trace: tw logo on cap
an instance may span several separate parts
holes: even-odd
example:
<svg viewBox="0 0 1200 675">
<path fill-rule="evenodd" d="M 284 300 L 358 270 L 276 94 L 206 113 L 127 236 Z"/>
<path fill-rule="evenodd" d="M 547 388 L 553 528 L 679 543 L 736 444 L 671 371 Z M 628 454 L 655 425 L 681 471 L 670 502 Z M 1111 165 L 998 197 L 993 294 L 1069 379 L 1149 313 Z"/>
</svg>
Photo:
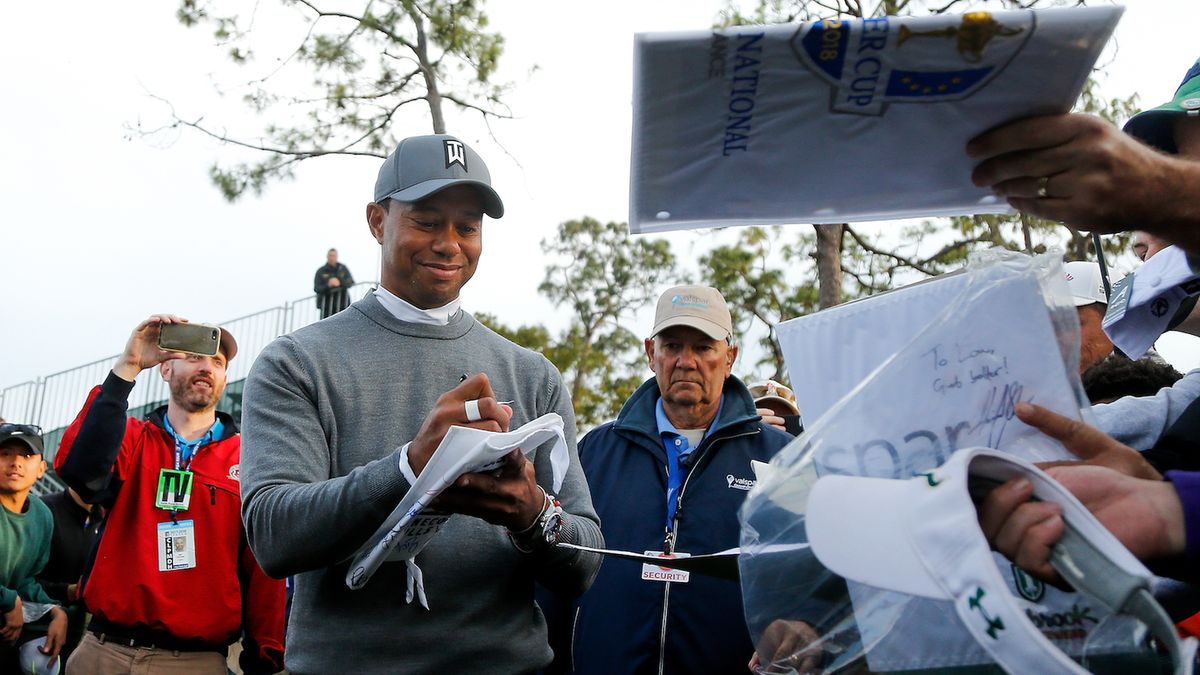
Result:
<svg viewBox="0 0 1200 675">
<path fill-rule="evenodd" d="M 455 164 L 460 165 L 464 171 L 468 171 L 465 149 L 465 145 L 460 141 L 451 139 L 444 141 L 445 161 L 445 168 L 448 169 Z"/>
</svg>

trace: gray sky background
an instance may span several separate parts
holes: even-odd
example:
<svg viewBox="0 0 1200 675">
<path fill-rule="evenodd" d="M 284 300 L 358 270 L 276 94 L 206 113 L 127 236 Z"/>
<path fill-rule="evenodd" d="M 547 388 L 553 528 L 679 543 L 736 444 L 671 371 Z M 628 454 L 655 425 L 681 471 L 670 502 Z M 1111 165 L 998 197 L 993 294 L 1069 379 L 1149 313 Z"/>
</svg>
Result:
<svg viewBox="0 0 1200 675">
<path fill-rule="evenodd" d="M 364 214 L 380 161 L 369 158 L 333 158 L 304 163 L 293 182 L 271 185 L 263 196 L 228 205 L 210 184 L 206 174 L 213 159 L 238 157 L 237 151 L 191 133 L 130 138 L 129 126 L 157 127 L 166 120 L 166 107 L 149 94 L 169 99 L 180 113 L 250 133 L 255 122 L 234 94 L 220 97 L 211 84 L 241 82 L 266 69 L 232 70 L 206 29 L 184 29 L 174 18 L 174 0 L 131 0 L 120 3 L 71 2 L 64 20 L 51 20 L 38 2 L 7 6 L 0 33 L 5 101 L 0 108 L 0 236 L 5 282 L 0 288 L 0 389 L 119 352 L 132 326 L 152 312 L 171 311 L 198 321 L 221 321 L 308 296 L 313 272 L 330 246 L 337 247 L 358 280 L 378 279 L 378 248 L 366 229 Z M 633 33 L 709 28 L 722 3 L 696 0 L 494 1 L 486 7 L 494 27 L 507 38 L 500 76 L 516 84 L 508 100 L 518 119 L 493 123 L 499 148 L 475 115 L 450 119 L 451 131 L 473 144 L 487 160 L 507 214 L 485 228 L 485 251 L 477 275 L 463 292 L 466 309 L 494 313 L 507 323 L 540 322 L 559 328 L 563 317 L 535 293 L 545 268 L 538 245 L 562 221 L 588 215 L 604 220 L 626 221 Z M 1192 30 L 1198 10 L 1192 0 L 1139 0 L 1129 6 L 1104 59 L 1112 64 L 1102 90 L 1111 97 L 1139 93 L 1143 105 L 1156 105 L 1169 97 L 1199 52 Z M 259 2 L 258 30 L 283 48 L 299 26 L 293 17 Z M 1181 370 L 1200 365 L 1200 340 L 1183 337 L 1161 340 L 1160 349 Z M 668 235 L 682 259 L 691 259 L 715 240 L 701 231 Z M 403 134 L 429 132 L 425 119 L 406 120 Z M 896 226 L 872 223 L 870 231 Z"/>
</svg>

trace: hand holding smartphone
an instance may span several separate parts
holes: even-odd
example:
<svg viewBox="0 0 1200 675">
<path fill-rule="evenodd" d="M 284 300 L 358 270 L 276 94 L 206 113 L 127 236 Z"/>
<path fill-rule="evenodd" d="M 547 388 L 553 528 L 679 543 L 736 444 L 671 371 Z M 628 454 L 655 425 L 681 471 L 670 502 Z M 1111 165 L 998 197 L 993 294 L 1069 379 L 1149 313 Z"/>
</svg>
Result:
<svg viewBox="0 0 1200 675">
<path fill-rule="evenodd" d="M 218 353 L 221 335 L 221 329 L 217 326 L 199 323 L 162 323 L 159 329 L 158 346 L 165 351 L 186 353 L 207 356 L 213 356 Z"/>
</svg>

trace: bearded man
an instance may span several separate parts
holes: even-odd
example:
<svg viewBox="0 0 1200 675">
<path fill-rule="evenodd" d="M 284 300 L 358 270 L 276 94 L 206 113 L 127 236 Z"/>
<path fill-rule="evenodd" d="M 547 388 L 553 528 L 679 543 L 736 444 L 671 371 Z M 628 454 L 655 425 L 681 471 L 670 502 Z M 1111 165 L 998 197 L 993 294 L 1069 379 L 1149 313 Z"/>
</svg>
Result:
<svg viewBox="0 0 1200 675">
<path fill-rule="evenodd" d="M 78 591 L 93 618 L 84 639 L 67 663 L 69 671 L 94 674 L 179 672 L 225 674 L 228 645 L 243 638 L 241 668 L 248 674 L 282 670 L 285 583 L 267 577 L 248 547 L 240 515 L 240 437 L 235 419 L 215 408 L 226 386 L 226 365 L 236 355 L 237 343 L 229 332 L 221 328 L 218 352 L 212 356 L 166 351 L 158 345 L 162 326 L 187 321 L 174 315 L 155 315 L 138 324 L 105 382 L 92 390 L 83 408 L 67 430 L 54 461 L 55 470 L 86 502 L 109 507 L 102 532 L 85 570 Z M 141 419 L 127 418 L 128 398 L 138 373 L 154 366 L 171 389 L 168 402 Z"/>
</svg>

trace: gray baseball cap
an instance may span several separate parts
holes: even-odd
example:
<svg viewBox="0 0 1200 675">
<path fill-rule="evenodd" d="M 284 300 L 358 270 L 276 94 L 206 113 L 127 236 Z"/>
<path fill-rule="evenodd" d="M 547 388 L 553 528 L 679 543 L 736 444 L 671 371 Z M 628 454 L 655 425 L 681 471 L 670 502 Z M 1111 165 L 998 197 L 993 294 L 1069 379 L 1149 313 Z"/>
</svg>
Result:
<svg viewBox="0 0 1200 675">
<path fill-rule="evenodd" d="M 451 186 L 462 184 L 474 186 L 481 196 L 484 213 L 493 218 L 501 218 L 504 212 L 503 202 L 491 186 L 490 172 L 482 159 L 473 149 L 451 135 L 426 135 L 404 138 L 385 160 L 379 171 L 374 192 L 374 202 L 380 202 L 389 198 L 404 202 L 419 201 Z"/>
</svg>

